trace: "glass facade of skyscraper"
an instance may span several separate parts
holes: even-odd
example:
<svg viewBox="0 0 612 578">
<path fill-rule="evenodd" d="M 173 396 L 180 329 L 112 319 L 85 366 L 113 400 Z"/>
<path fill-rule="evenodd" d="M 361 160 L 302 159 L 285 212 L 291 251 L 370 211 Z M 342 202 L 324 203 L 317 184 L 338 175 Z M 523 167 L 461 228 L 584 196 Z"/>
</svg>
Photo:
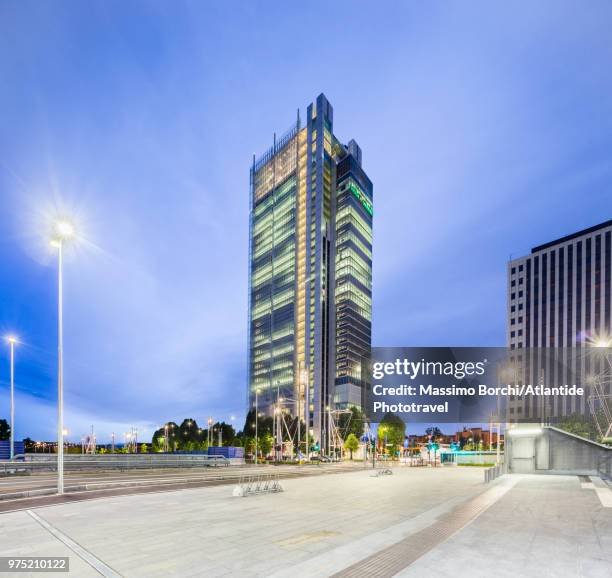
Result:
<svg viewBox="0 0 612 578">
<path fill-rule="evenodd" d="M 371 182 L 361 167 L 361 151 L 355 140 L 344 146 L 333 134 L 333 108 L 322 94 L 308 109 L 304 127 L 299 117 L 295 125 L 258 159 L 254 159 L 251 171 L 250 299 L 249 318 L 249 406 L 253 407 L 257 390 L 260 411 L 271 414 L 277 399 L 292 400 L 292 414 L 307 422 L 316 440 L 325 440 L 326 412 L 331 407 L 362 406 L 367 382 L 361 368 L 369 357 L 371 344 L 371 298 L 373 191 Z"/>
</svg>

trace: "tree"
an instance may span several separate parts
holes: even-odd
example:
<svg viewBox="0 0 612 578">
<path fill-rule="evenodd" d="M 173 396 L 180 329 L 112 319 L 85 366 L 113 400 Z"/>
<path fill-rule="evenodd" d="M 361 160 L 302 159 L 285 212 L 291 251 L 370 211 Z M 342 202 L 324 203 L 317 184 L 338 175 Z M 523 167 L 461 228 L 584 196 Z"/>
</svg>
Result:
<svg viewBox="0 0 612 578">
<path fill-rule="evenodd" d="M 24 451 L 27 453 L 34 452 L 35 450 L 35 443 L 31 438 L 27 437 L 23 439 L 24 445 Z"/>
<path fill-rule="evenodd" d="M 224 422 L 216 422 L 212 427 L 212 444 L 214 445 L 218 444 L 219 434 L 221 432 L 221 441 L 223 446 L 232 446 L 236 434 L 234 429 L 232 425 Z"/>
<path fill-rule="evenodd" d="M 241 446 L 244 450 L 245 456 L 250 455 L 254 456 L 255 450 L 255 437 L 245 437 L 241 434 L 244 432 L 239 432 L 239 437 L 237 437 Z"/>
<path fill-rule="evenodd" d="M 358 439 L 363 435 L 365 422 L 367 421 L 364 414 L 358 407 L 350 406 L 350 413 L 341 413 L 338 419 L 338 427 L 340 434 L 345 441 L 348 437 L 352 432 Z"/>
<path fill-rule="evenodd" d="M 0 419 L 0 440 L 9 440 L 10 438 L 10 427 L 6 419 Z"/>
<path fill-rule="evenodd" d="M 170 452 L 174 451 L 178 444 L 179 438 L 179 426 L 174 422 L 167 422 L 166 424 L 154 432 L 152 438 L 152 442 L 155 446 L 160 448 L 159 451 L 164 451 L 165 444 L 164 444 L 166 433 L 168 440 L 168 451 Z"/>
<path fill-rule="evenodd" d="M 387 412 L 381 421 L 378 430 L 378 437 L 381 442 L 385 444 L 390 444 L 393 452 L 397 451 L 398 446 L 401 446 L 404 439 L 405 431 L 405 424 L 401 418 L 391 412 Z M 385 447 L 383 451 L 387 451 Z"/>
<path fill-rule="evenodd" d="M 589 416 L 585 416 L 579 413 L 575 413 L 564 417 L 557 425 L 560 429 L 587 439 L 595 440 L 600 436 L 593 419 Z"/>
<path fill-rule="evenodd" d="M 179 449 L 184 450 L 191 451 L 190 448 L 193 447 L 193 444 L 201 440 L 201 431 L 195 419 L 191 418 L 185 418 L 182 422 L 178 429 L 178 433 L 177 438 Z"/>
<path fill-rule="evenodd" d="M 438 438 L 442 436 L 442 433 L 439 427 L 428 427 L 425 431 L 425 433 L 429 436 L 431 436 L 431 441 L 433 442 Z"/>
<path fill-rule="evenodd" d="M 208 446 L 207 442 L 208 438 L 208 430 L 199 427 L 196 420 L 192 418 L 185 418 L 179 427 L 175 422 L 168 422 L 153 433 L 151 444 L 153 451 L 160 452 L 164 451 L 166 435 L 168 451 L 185 450 L 195 449 L 200 450 L 206 450 Z M 223 435 L 230 434 L 230 430 L 226 430 Z M 233 431 L 233 427 L 225 425 Z M 233 434 L 227 439 L 232 440 Z"/>
<path fill-rule="evenodd" d="M 259 450 L 262 456 L 265 457 L 269 454 L 272 448 L 274 440 L 271 434 L 266 433 L 262 436 L 258 436 L 258 440 Z"/>
<path fill-rule="evenodd" d="M 257 432 L 259 437 L 265 434 L 272 434 L 273 428 L 273 418 L 266 415 L 260 415 L 257 420 Z M 255 410 L 251 409 L 247 414 L 243 431 L 244 436 L 255 436 L 256 425 L 255 420 Z"/>
<path fill-rule="evenodd" d="M 347 438 L 344 444 L 345 449 L 347 449 L 350 453 L 350 459 L 353 460 L 353 452 L 359 448 L 359 441 L 357 437 L 356 437 L 354 433 L 350 433 Z"/>
<path fill-rule="evenodd" d="M 156 431 L 156 435 L 154 435 L 152 443 L 152 448 L 154 452 L 163 452 L 164 450 L 164 435 L 157 432 Z"/>
</svg>

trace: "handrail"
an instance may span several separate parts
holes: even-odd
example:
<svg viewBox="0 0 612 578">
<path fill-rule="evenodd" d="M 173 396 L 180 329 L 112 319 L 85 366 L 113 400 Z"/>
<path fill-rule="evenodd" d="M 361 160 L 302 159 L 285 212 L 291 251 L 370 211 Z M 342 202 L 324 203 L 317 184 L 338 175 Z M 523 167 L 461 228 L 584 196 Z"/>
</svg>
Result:
<svg viewBox="0 0 612 578">
<path fill-rule="evenodd" d="M 128 470 L 133 469 L 178 468 L 188 468 L 230 466 L 231 461 L 223 456 L 191 455 L 140 455 L 134 454 L 102 455 L 75 455 L 65 454 L 64 459 L 64 469 L 68 471 L 75 471 L 87 469 L 93 469 L 97 470 L 110 469 Z M 57 456 L 51 454 L 43 458 L 39 457 L 25 461 L 0 461 L 0 475 L 6 475 L 20 473 L 31 473 L 37 471 L 57 471 Z"/>
</svg>

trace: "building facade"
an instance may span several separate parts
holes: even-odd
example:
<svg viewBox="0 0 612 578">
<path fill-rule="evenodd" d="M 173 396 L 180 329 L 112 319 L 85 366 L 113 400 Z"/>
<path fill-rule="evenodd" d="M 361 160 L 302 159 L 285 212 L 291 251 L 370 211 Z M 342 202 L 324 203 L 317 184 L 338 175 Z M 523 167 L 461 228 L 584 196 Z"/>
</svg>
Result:
<svg viewBox="0 0 612 578">
<path fill-rule="evenodd" d="M 306 423 L 315 439 L 324 445 L 329 425 L 330 408 L 363 407 L 368 379 L 362 368 L 370 355 L 371 343 L 373 186 L 361 165 L 362 153 L 354 139 L 344 146 L 333 133 L 333 108 L 322 93 L 307 109 L 306 120 L 302 125 L 299 113 L 295 124 L 280 138 L 274 137 L 272 147 L 252 163 L 251 176 L 248 396 L 249 407 L 271 415 L 276 407 L 283 406 Z"/>
<path fill-rule="evenodd" d="M 601 369 L 593 365 L 599 362 L 590 358 L 587 348 L 596 345 L 610 343 L 612 320 L 611 246 L 612 224 L 612 220 L 533 248 L 529 255 L 509 261 L 507 271 L 507 344 L 522 364 L 515 381 L 537 382 L 546 370 L 551 381 L 566 383 L 577 377 L 596 374 Z M 588 414 L 589 398 L 532 399 L 528 400 L 511 397 L 508 401 L 508 421 L 534 420 L 545 421 L 574 413 Z M 530 348 L 557 348 L 554 356 Z M 603 386 L 610 393 L 609 382 Z M 522 355 L 522 348 L 530 352 Z"/>
</svg>

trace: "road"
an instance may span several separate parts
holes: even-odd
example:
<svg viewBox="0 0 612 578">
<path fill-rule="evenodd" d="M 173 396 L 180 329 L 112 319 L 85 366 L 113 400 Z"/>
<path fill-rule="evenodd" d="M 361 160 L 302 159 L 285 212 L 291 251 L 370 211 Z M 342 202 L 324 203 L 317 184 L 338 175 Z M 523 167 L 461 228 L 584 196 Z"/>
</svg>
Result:
<svg viewBox="0 0 612 578">
<path fill-rule="evenodd" d="M 166 469 L 122 471 L 65 472 L 64 484 L 66 493 L 63 497 L 51 494 L 57 485 L 57 473 L 45 472 L 7 478 L 0 478 L 0 512 L 4 512 L 47 505 L 105 497 L 220 485 L 237 483 L 243 476 L 255 476 L 261 474 L 277 474 L 281 478 L 312 476 L 358 470 L 364 469 L 362 464 L 346 463 L 295 466 L 297 465 L 256 465 L 178 469 Z"/>
</svg>

